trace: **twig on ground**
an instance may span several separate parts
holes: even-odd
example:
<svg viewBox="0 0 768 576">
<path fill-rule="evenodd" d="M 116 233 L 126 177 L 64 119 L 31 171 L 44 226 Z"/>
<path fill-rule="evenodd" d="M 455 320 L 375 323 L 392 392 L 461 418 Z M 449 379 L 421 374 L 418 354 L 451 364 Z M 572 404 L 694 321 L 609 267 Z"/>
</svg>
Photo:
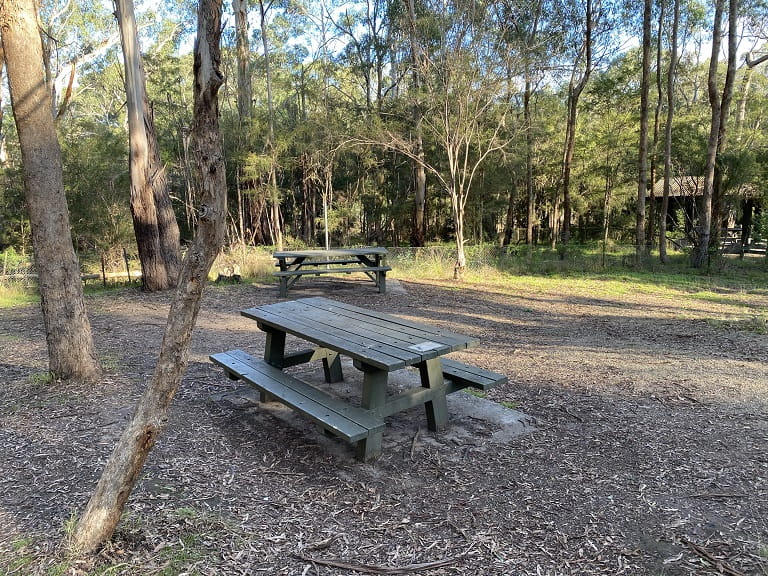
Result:
<svg viewBox="0 0 768 576">
<path fill-rule="evenodd" d="M 415 451 L 415 449 L 420 430 L 420 428 L 416 428 L 418 429 L 414 435 L 412 442 L 410 456 L 410 457 L 413 462 Z"/>
<path fill-rule="evenodd" d="M 568 415 L 575 419 L 580 423 L 583 423 L 584 421 L 581 417 L 575 414 L 568 410 L 567 406 L 562 406 L 561 405 L 560 410 L 564 412 Z"/>
<path fill-rule="evenodd" d="M 411 564 L 399 567 L 390 567 L 349 562 L 331 559 L 321 559 L 315 558 L 299 552 L 292 555 L 304 561 L 327 566 L 360 572 L 368 572 L 376 574 L 407 574 L 447 566 L 452 564 L 459 560 L 461 556 L 425 563 Z"/>
<path fill-rule="evenodd" d="M 681 541 L 697 554 L 711 564 L 715 568 L 722 573 L 727 574 L 730 576 L 744 576 L 743 573 L 731 567 L 724 561 L 716 558 L 702 546 L 683 538 Z"/>
</svg>

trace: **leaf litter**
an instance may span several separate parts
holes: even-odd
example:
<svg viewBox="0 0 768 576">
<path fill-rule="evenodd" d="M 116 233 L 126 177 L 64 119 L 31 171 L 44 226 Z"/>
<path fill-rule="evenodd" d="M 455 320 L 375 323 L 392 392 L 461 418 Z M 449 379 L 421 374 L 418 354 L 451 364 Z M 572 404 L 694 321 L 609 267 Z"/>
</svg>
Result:
<svg viewBox="0 0 768 576">
<path fill-rule="evenodd" d="M 707 574 L 768 574 L 768 338 L 706 321 L 708 317 L 736 317 L 747 299 L 750 308 L 767 308 L 766 296 L 738 294 L 698 307 L 647 294 L 601 297 L 519 290 L 513 295 L 480 288 L 458 291 L 440 283 L 402 282 L 404 289 L 380 296 L 368 284 L 324 279 L 296 289 L 290 297 L 324 295 L 478 336 L 484 345 L 455 357 L 508 375 L 510 383 L 489 393 L 488 400 L 516 407 L 535 423 L 526 434 L 495 440 L 493 424 L 475 419 L 452 420 L 465 434 L 427 432 L 423 412 L 416 409 L 391 417 L 384 435 L 384 455 L 374 464 L 357 463 L 349 444 L 325 437 L 288 409 L 255 403 L 257 396 L 227 378 L 206 360 L 209 353 L 237 347 L 259 356 L 265 337 L 238 310 L 277 299 L 275 286 L 215 286 L 206 293 L 184 381 L 115 536 L 95 559 L 67 558 L 63 543 L 153 370 L 170 296 L 128 290 L 88 297 L 93 329 L 108 374 L 99 388 L 44 382 L 46 350 L 39 309 L 32 306 L 5 311 L 0 319 L 1 373 L 5 385 L 0 417 L 0 574 L 46 574 L 65 561 L 74 575 L 109 569 L 109 574 L 424 574 L 428 575 Z"/>
</svg>

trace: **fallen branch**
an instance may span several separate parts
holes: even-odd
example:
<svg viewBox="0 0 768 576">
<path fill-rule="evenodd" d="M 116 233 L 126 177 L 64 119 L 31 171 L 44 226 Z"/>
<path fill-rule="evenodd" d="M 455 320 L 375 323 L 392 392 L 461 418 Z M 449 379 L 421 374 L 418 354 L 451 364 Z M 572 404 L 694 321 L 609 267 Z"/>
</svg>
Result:
<svg viewBox="0 0 768 576">
<path fill-rule="evenodd" d="M 720 572 L 732 576 L 744 576 L 744 574 L 728 565 L 726 562 L 717 559 L 703 547 L 693 542 L 683 538 L 682 541 L 685 544 L 698 555 L 708 562 Z"/>
<path fill-rule="evenodd" d="M 304 561 L 316 564 L 349 570 L 359 572 L 365 572 L 377 574 L 407 574 L 447 566 L 452 564 L 459 560 L 462 556 L 424 563 L 412 564 L 399 567 L 390 567 L 373 565 L 358 563 L 353 563 L 330 559 L 317 559 L 299 552 L 292 555 Z"/>
</svg>

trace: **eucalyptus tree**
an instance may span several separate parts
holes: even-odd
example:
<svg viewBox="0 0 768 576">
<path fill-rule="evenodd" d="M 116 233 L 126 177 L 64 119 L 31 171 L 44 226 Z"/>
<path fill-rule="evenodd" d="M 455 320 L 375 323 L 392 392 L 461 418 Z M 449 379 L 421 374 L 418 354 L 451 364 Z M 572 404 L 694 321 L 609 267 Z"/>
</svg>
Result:
<svg viewBox="0 0 768 576">
<path fill-rule="evenodd" d="M 388 3 L 387 17 L 388 25 L 386 40 L 389 55 L 390 80 L 388 93 L 394 98 L 385 112 L 387 116 L 396 116 L 402 121 L 404 133 L 408 133 L 415 159 L 409 159 L 410 171 L 408 177 L 411 212 L 410 217 L 410 245 L 415 246 L 424 246 L 428 234 L 426 214 L 427 200 L 427 173 L 424 167 L 426 161 L 425 152 L 424 115 L 428 98 L 425 84 L 428 72 L 430 54 L 434 52 L 439 43 L 439 28 L 434 25 L 436 21 L 434 7 L 420 0 L 396 0 Z M 396 168 L 388 167 L 396 172 Z"/>
<path fill-rule="evenodd" d="M 695 245 L 691 255 L 691 265 L 696 268 L 704 266 L 714 245 L 712 232 L 713 226 L 719 230 L 720 209 L 719 211 L 721 181 L 717 166 L 718 157 L 722 152 L 725 143 L 726 129 L 735 76 L 737 44 L 737 26 L 738 0 L 716 0 L 712 29 L 712 49 L 707 78 L 707 90 L 711 112 L 704 181 Z M 718 69 L 723 20 L 727 17 L 728 26 L 727 36 L 728 40 L 727 63 L 726 73 L 721 94 L 718 79 Z M 719 238 L 716 232 L 714 239 Z"/>
<path fill-rule="evenodd" d="M 640 118 L 638 156 L 638 170 L 636 208 L 635 246 L 636 254 L 638 261 L 645 257 L 647 250 L 645 233 L 646 227 L 646 196 L 648 189 L 648 142 L 649 120 L 649 101 L 651 66 L 652 24 L 652 16 L 653 0 L 644 0 L 643 6 L 641 53 L 642 55 L 640 94 Z"/>
<path fill-rule="evenodd" d="M 602 63 L 606 55 L 613 53 L 616 47 L 615 42 L 616 32 L 613 15 L 615 7 L 610 0 L 585 0 L 577 2 L 563 2 L 563 20 L 571 22 L 565 41 L 571 59 L 567 92 L 567 112 L 562 159 L 561 177 L 563 208 L 562 241 L 567 244 L 570 239 L 570 229 L 572 216 L 571 185 L 572 167 L 576 137 L 579 101 L 594 69 Z M 553 230 L 553 242 L 557 235 Z"/>
<path fill-rule="evenodd" d="M 40 40 L 43 50 L 43 65 L 45 72 L 46 84 L 51 93 L 51 103 L 52 113 L 57 123 L 61 121 L 77 92 L 82 90 L 80 79 L 84 70 L 90 67 L 99 65 L 120 41 L 120 34 L 116 31 L 107 3 L 81 2 L 73 2 L 69 0 L 52 0 L 47 2 L 39 2 Z"/>
<path fill-rule="evenodd" d="M 34 40 L 39 38 L 38 20 L 34 0 L 3 0 L 0 4 L 0 29 L 7 67 L 10 93 L 21 151 L 27 203 L 32 230 L 32 236 L 49 357 L 49 371 L 56 378 L 98 382 L 101 372 L 96 356 L 84 302 L 79 262 L 72 245 L 68 209 L 64 189 L 61 153 L 52 115 L 51 97 L 44 81 L 42 44 Z"/>
<path fill-rule="evenodd" d="M 347 5 L 337 17 L 330 9 L 329 17 L 339 34 L 339 39 L 346 44 L 345 54 L 353 69 L 362 81 L 362 90 L 365 100 L 365 107 L 368 112 L 375 112 L 380 115 L 389 86 L 386 82 L 386 69 L 391 51 L 389 45 L 389 0 L 365 0 L 351 10 Z"/>
<path fill-rule="evenodd" d="M 251 80 L 252 70 L 250 54 L 248 10 L 248 0 L 232 0 L 232 6 L 234 14 L 235 24 L 237 71 L 237 110 L 241 123 L 247 123 L 252 114 L 252 89 Z"/>
<path fill-rule="evenodd" d="M 273 76 L 268 29 L 268 13 L 273 8 L 274 0 L 258 0 L 260 28 L 263 53 L 264 72 L 265 76 L 268 114 L 267 125 L 267 136 L 264 145 L 264 158 L 268 161 L 267 168 L 266 184 L 269 209 L 269 221 L 273 244 L 281 251 L 283 244 L 283 236 L 280 209 L 280 195 L 277 183 L 277 147 L 275 143 L 275 121 Z"/>
<path fill-rule="evenodd" d="M 667 105 L 664 138 L 664 154 L 663 193 L 659 218 L 659 259 L 663 263 L 668 262 L 667 251 L 667 221 L 669 204 L 670 186 L 672 174 L 672 129 L 676 102 L 675 95 L 676 73 L 679 55 L 678 50 L 680 19 L 680 0 L 672 0 L 672 21 L 669 45 L 668 65 L 666 77 L 666 87 Z"/>
<path fill-rule="evenodd" d="M 526 243 L 530 245 L 535 242 L 535 232 L 538 226 L 538 204 L 535 168 L 538 162 L 535 109 L 537 91 L 553 73 L 553 60 L 562 47 L 567 29 L 557 15 L 562 12 L 558 7 L 556 0 L 535 0 L 528 2 L 513 0 L 503 0 L 494 6 L 494 18 L 497 23 L 499 44 L 505 52 L 500 60 L 505 67 L 506 83 L 504 92 L 511 106 L 517 98 L 522 100 L 522 129 L 524 133 L 524 164 L 525 168 L 524 185 L 527 208 Z M 514 201 L 510 191 L 510 203 Z"/>
<path fill-rule="evenodd" d="M 474 3 L 460 0 L 431 6 L 433 26 L 437 27 L 439 40 L 428 55 L 426 73 L 424 78 L 425 106 L 423 117 L 424 136 L 435 149 L 422 160 L 407 133 L 386 129 L 377 143 L 402 153 L 415 161 L 422 162 L 424 167 L 437 181 L 450 202 L 456 248 L 455 279 L 461 279 L 466 266 L 465 241 L 465 213 L 468 200 L 483 166 L 493 154 L 499 152 L 508 144 L 509 136 L 505 131 L 509 104 L 498 97 L 504 92 L 506 78 L 504 66 L 499 66 L 498 32 L 486 17 L 485 8 Z"/>
<path fill-rule="evenodd" d="M 142 271 L 142 285 L 146 291 L 159 291 L 176 287 L 181 259 L 179 230 L 169 193 L 165 166 L 161 163 L 152 109 L 147 98 L 145 78 L 134 11 L 133 0 L 115 0 L 116 16 L 120 27 L 124 60 L 130 150 L 129 161 L 131 180 L 130 202 L 136 240 Z"/>
<path fill-rule="evenodd" d="M 209 270 L 223 243 L 226 213 L 226 188 L 224 158 L 219 127 L 218 90 L 225 80 L 220 68 L 221 0 L 201 0 L 198 9 L 198 30 L 194 59 L 195 81 L 192 137 L 201 207 L 199 224 L 194 242 L 183 264 L 178 288 L 172 301 L 158 360 L 151 382 L 138 403 L 131 420 L 123 432 L 107 462 L 95 490 L 74 530 L 72 544 L 80 552 L 93 553 L 112 535 L 148 455 L 161 433 L 172 400 L 178 389 L 188 361 L 188 351 L 192 333 L 200 307 L 202 293 Z"/>
</svg>

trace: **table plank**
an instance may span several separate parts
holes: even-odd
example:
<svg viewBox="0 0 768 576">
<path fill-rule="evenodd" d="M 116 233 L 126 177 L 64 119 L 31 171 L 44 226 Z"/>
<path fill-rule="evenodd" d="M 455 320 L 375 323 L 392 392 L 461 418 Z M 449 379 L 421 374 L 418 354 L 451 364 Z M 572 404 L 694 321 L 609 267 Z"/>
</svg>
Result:
<svg viewBox="0 0 768 576">
<path fill-rule="evenodd" d="M 314 297 L 297 300 L 304 303 L 348 317 L 363 320 L 369 324 L 386 329 L 397 329 L 400 334 L 410 334 L 419 341 L 431 340 L 449 347 L 451 352 L 479 346 L 479 339 L 456 333 L 437 327 L 414 322 L 392 315 L 364 309 L 351 305 L 321 297 Z"/>
<path fill-rule="evenodd" d="M 312 250 L 282 251 L 274 252 L 273 257 L 279 259 L 302 257 L 303 258 L 314 258 L 319 257 L 324 258 L 354 256 L 377 255 L 383 256 L 388 253 L 386 248 L 382 247 L 368 247 L 366 248 L 334 249 L 326 250 Z"/>
<path fill-rule="evenodd" d="M 404 355 L 401 349 L 389 347 L 381 344 L 373 346 L 364 338 L 349 333 L 323 324 L 300 318 L 288 318 L 283 314 L 255 309 L 241 311 L 244 316 L 251 318 L 268 327 L 289 333 L 324 347 L 341 352 L 346 355 L 385 370 L 396 370 L 413 363 L 412 355 Z"/>
<path fill-rule="evenodd" d="M 400 330 L 395 326 L 370 323 L 366 317 L 338 314 L 336 310 L 330 309 L 326 310 L 309 306 L 302 313 L 304 318 L 313 320 L 319 323 L 339 328 L 369 341 L 397 348 L 403 352 L 406 358 L 410 358 L 414 353 L 420 354 L 422 360 L 450 352 L 452 348 L 438 342 L 430 341 L 431 345 L 423 346 L 430 334 L 423 332 L 417 336 Z"/>
<path fill-rule="evenodd" d="M 336 335 L 360 342 L 373 342 L 374 346 L 383 345 L 389 354 L 405 359 L 410 363 L 417 362 L 452 351 L 454 347 L 429 340 L 434 333 L 423 330 L 416 334 L 398 330 L 396 324 L 391 327 L 383 323 L 370 323 L 364 315 L 352 316 L 348 314 L 339 314 L 335 309 L 325 309 L 307 305 L 302 299 L 291 302 L 257 308 L 256 316 L 252 315 L 250 310 L 243 311 L 243 315 L 256 318 L 260 314 L 271 313 L 279 316 L 275 321 L 275 328 L 282 326 L 300 331 L 306 326 L 310 325 L 317 329 L 325 327 Z M 458 348 L 466 348 L 466 337 Z M 430 344 L 424 347 L 425 342 Z"/>
<path fill-rule="evenodd" d="M 241 314 L 276 330 L 283 331 L 338 351 L 355 359 L 385 370 L 394 370 L 409 365 L 414 365 L 450 352 L 476 346 L 480 343 L 477 339 L 430 326 L 404 320 L 387 314 L 375 312 L 323 298 L 306 298 L 243 310 Z"/>
</svg>

